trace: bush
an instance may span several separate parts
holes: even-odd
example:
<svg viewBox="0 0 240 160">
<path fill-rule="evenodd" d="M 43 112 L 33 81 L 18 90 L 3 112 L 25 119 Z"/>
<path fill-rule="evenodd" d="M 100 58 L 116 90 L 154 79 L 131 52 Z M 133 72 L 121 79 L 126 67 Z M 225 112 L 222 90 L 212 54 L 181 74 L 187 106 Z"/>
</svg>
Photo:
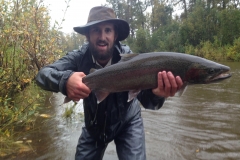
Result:
<svg viewBox="0 0 240 160">
<path fill-rule="evenodd" d="M 240 61 L 240 36 L 239 38 L 234 40 L 234 42 L 233 46 L 229 47 L 227 54 L 227 59 L 229 60 L 236 61 Z"/>
<path fill-rule="evenodd" d="M 1 0 L 0 11 L 0 147 L 8 146 L 2 143 L 9 143 L 12 137 L 17 126 L 27 126 L 33 124 L 36 117 L 35 115 L 39 109 L 39 104 L 42 103 L 45 98 L 45 92 L 39 89 L 34 82 L 35 76 L 39 69 L 45 65 L 51 63 L 60 57 L 64 48 L 60 39 L 60 25 L 56 22 L 54 26 L 50 26 L 50 18 L 48 8 L 44 5 L 43 0 Z M 5 142 L 7 138 L 9 141 Z M 1 152 L 3 148 L 0 148 Z"/>
<path fill-rule="evenodd" d="M 218 40 L 216 38 L 213 44 L 209 41 L 202 42 L 196 47 L 195 47 L 191 45 L 186 45 L 185 47 L 185 51 L 186 53 L 194 55 L 208 59 L 217 61 L 221 61 L 226 59 L 228 47 L 227 45 L 225 46 L 221 46 Z"/>
</svg>

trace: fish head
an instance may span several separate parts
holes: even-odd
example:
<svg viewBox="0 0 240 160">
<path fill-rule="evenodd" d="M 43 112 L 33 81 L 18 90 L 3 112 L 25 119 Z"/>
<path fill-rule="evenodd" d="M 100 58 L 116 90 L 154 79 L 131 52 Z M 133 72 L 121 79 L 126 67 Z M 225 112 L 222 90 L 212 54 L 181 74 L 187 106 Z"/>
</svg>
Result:
<svg viewBox="0 0 240 160">
<path fill-rule="evenodd" d="M 230 68 L 230 67 L 208 60 L 204 59 L 202 61 L 193 63 L 189 68 L 185 76 L 185 79 L 190 83 L 210 83 L 225 79 L 231 77 Z"/>
</svg>

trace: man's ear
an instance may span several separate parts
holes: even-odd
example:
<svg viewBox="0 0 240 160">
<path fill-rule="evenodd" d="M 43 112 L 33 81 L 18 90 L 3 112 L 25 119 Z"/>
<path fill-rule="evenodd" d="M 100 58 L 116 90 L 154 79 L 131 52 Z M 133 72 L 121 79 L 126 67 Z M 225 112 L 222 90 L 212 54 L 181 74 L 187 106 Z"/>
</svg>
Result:
<svg viewBox="0 0 240 160">
<path fill-rule="evenodd" d="M 84 35 L 85 35 L 87 41 L 89 42 L 90 39 L 89 28 L 86 28 L 85 31 Z"/>
<path fill-rule="evenodd" d="M 89 34 L 86 34 L 85 36 L 87 41 L 89 42 Z"/>
<path fill-rule="evenodd" d="M 114 41 L 116 41 L 118 37 L 118 32 L 119 34 L 118 29 L 118 28 L 117 24 L 114 24 L 114 31 L 115 35 L 114 33 L 115 38 L 114 36 Z"/>
<path fill-rule="evenodd" d="M 118 33 L 115 32 L 115 36 L 114 40 L 115 42 L 118 37 Z"/>
</svg>

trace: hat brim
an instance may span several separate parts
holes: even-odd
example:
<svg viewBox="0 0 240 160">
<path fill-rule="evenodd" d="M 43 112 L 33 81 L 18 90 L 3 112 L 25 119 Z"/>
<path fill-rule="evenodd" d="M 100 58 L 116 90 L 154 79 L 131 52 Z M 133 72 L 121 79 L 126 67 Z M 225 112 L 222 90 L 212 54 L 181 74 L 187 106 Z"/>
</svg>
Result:
<svg viewBox="0 0 240 160">
<path fill-rule="evenodd" d="M 109 19 L 105 20 L 102 20 L 90 22 L 83 26 L 73 27 L 75 28 L 73 28 L 75 32 L 80 33 L 78 34 L 86 35 L 87 31 L 87 27 L 88 28 L 93 25 L 103 22 L 113 22 L 117 27 L 118 36 L 117 40 L 120 41 L 121 41 L 127 38 L 129 34 L 130 29 L 129 25 L 125 20 L 117 19 Z"/>
</svg>

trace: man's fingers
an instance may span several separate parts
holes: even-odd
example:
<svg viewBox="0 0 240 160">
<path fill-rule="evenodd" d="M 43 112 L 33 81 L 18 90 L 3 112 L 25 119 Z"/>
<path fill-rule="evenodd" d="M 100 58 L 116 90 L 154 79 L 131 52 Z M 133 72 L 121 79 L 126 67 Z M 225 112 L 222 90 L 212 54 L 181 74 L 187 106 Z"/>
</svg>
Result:
<svg viewBox="0 0 240 160">
<path fill-rule="evenodd" d="M 82 82 L 82 78 L 86 76 L 85 75 L 83 72 L 76 72 L 72 74 L 69 78 L 66 85 L 67 95 L 70 99 L 74 100 L 78 100 L 88 97 L 91 92 L 91 90 Z"/>
<path fill-rule="evenodd" d="M 78 93 L 74 93 L 74 92 L 69 95 L 68 97 L 72 97 L 70 98 L 75 101 L 80 101 L 78 100 L 83 99 L 89 96 L 89 94 L 81 91 L 76 92 Z"/>
<path fill-rule="evenodd" d="M 170 72 L 163 71 L 158 73 L 158 87 L 152 90 L 155 95 L 161 96 L 166 98 L 170 96 L 174 96 L 177 91 L 181 88 L 183 84 L 182 79 L 178 76 L 175 77 L 171 72 Z"/>
<path fill-rule="evenodd" d="M 87 97 L 88 97 L 91 92 L 91 90 L 89 88 L 84 85 L 82 86 L 82 87 L 78 88 L 77 88 L 72 92 L 71 96 L 75 98 L 75 99 L 78 98 L 76 99 L 81 99 Z M 83 86 L 85 86 L 84 88 Z"/>
<path fill-rule="evenodd" d="M 166 97 L 170 96 L 171 89 L 171 85 L 169 81 L 167 73 L 164 71 L 163 70 L 162 74 L 164 86 L 165 95 Z"/>
<path fill-rule="evenodd" d="M 171 85 L 170 96 L 174 96 L 177 91 L 178 87 L 177 82 L 176 84 L 176 80 L 174 76 L 171 72 L 168 72 L 167 75 Z"/>
<path fill-rule="evenodd" d="M 163 81 L 162 72 L 159 72 L 158 75 L 158 89 L 163 90 L 164 89 L 164 85 Z"/>
<path fill-rule="evenodd" d="M 79 93 L 83 93 L 90 94 L 91 90 L 83 83 L 80 83 L 80 85 L 78 89 Z"/>
<path fill-rule="evenodd" d="M 78 73 L 81 78 L 82 76 L 82 78 L 86 76 L 84 73 L 85 72 L 76 72 Z"/>
<path fill-rule="evenodd" d="M 181 78 L 178 76 L 176 77 L 176 81 L 178 88 L 178 90 L 182 87 L 183 83 Z"/>
</svg>

